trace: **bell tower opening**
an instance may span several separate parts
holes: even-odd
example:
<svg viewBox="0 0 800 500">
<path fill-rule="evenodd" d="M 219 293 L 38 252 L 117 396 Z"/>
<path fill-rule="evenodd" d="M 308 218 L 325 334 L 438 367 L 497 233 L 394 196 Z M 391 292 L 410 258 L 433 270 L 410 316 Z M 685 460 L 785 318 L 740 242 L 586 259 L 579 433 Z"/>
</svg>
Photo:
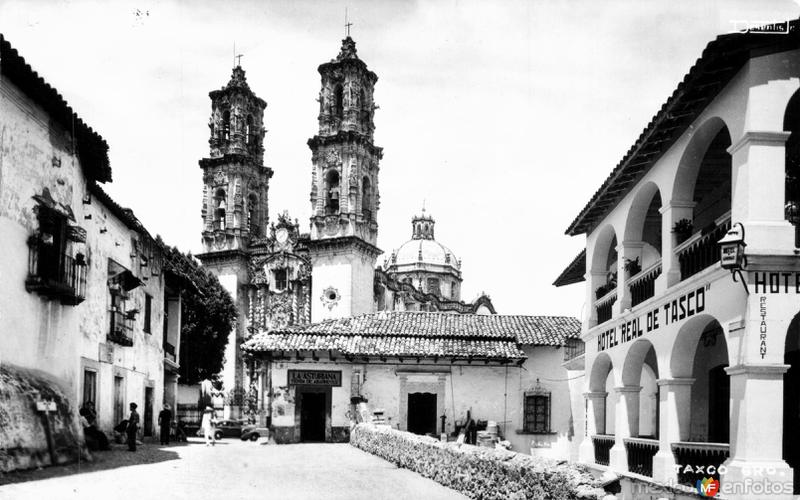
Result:
<svg viewBox="0 0 800 500">
<path fill-rule="evenodd" d="M 330 170 L 326 175 L 326 191 L 325 214 L 328 215 L 333 215 L 338 214 L 339 210 L 340 192 L 340 182 L 339 173 L 335 170 Z"/>
</svg>

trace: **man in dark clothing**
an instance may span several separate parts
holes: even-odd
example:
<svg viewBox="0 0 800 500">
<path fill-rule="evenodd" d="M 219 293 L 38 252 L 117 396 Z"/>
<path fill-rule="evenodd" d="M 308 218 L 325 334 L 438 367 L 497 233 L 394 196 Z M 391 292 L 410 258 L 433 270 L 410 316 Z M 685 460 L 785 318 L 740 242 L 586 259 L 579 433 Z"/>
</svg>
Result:
<svg viewBox="0 0 800 500">
<path fill-rule="evenodd" d="M 140 419 L 139 420 L 139 415 L 136 410 L 137 404 L 132 402 L 130 405 L 130 415 L 128 419 L 128 424 L 126 429 L 128 449 L 130 451 L 136 451 L 136 437 Z"/>
<path fill-rule="evenodd" d="M 172 417 L 172 413 L 170 407 L 170 405 L 165 403 L 163 408 L 158 417 L 158 421 L 160 428 L 160 440 L 162 445 L 168 445 L 169 443 L 170 432 Z"/>
</svg>

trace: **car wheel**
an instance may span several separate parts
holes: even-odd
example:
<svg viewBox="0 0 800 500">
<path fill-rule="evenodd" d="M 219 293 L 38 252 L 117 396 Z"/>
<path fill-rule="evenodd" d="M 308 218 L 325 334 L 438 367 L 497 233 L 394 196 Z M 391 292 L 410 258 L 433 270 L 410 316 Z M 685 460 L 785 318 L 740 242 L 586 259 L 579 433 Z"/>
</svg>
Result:
<svg viewBox="0 0 800 500">
<path fill-rule="evenodd" d="M 259 435 L 254 433 L 255 434 L 251 434 L 249 438 L 251 442 L 252 441 L 257 441 L 259 439 Z"/>
<path fill-rule="evenodd" d="M 218 440 L 222 439 L 223 435 L 221 431 L 216 431 L 214 435 L 216 440 Z"/>
</svg>

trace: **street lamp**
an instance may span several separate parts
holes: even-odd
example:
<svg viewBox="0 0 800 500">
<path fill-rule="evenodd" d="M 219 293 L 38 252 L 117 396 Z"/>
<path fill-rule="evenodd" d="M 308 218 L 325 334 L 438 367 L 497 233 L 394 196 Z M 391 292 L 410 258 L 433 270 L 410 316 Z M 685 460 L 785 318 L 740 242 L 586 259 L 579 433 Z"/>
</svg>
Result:
<svg viewBox="0 0 800 500">
<path fill-rule="evenodd" d="M 720 263 L 722 268 L 731 271 L 734 282 L 736 282 L 736 273 L 738 273 L 746 292 L 749 294 L 749 290 L 741 271 L 746 267 L 747 263 L 745 252 L 745 229 L 743 225 L 737 222 L 731 228 L 722 239 L 717 242 L 720 248 Z"/>
</svg>

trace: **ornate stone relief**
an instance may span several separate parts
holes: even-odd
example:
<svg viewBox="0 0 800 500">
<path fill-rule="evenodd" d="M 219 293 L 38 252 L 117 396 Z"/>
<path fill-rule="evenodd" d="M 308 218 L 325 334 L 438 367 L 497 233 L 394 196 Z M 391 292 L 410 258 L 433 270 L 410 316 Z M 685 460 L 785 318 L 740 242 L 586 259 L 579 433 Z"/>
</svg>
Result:
<svg viewBox="0 0 800 500">
<path fill-rule="evenodd" d="M 219 171 L 215 173 L 213 178 L 213 182 L 215 186 L 223 186 L 228 184 L 228 179 L 227 174 L 221 171 Z"/>
<path fill-rule="evenodd" d="M 326 306 L 331 311 L 339 302 L 341 298 L 337 288 L 332 287 L 328 287 L 323 291 L 323 295 L 320 299 L 325 307 Z"/>
</svg>

